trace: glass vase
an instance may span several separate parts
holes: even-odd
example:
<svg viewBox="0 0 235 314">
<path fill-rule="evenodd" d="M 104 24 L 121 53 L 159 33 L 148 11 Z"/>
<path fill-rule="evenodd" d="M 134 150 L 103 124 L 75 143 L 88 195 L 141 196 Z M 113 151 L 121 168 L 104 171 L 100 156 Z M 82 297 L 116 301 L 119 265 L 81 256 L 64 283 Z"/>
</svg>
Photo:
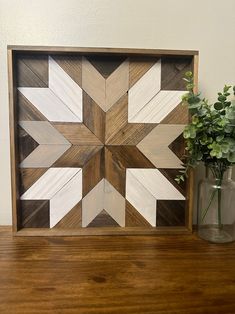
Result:
<svg viewBox="0 0 235 314">
<path fill-rule="evenodd" d="M 206 240 L 215 243 L 225 243 L 235 241 L 235 183 L 232 179 L 232 168 L 230 167 L 222 171 L 216 171 L 213 165 L 209 167 L 206 167 L 206 175 L 204 179 L 199 182 L 198 193 L 198 236 Z"/>
</svg>

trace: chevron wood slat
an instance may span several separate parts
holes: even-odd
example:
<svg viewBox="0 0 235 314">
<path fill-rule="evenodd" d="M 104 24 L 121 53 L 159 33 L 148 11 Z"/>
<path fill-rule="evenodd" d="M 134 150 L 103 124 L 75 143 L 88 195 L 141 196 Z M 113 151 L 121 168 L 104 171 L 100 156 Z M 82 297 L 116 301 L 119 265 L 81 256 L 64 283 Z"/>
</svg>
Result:
<svg viewBox="0 0 235 314">
<path fill-rule="evenodd" d="M 169 146 L 183 131 L 184 125 L 160 124 L 154 128 L 137 146 L 140 151 L 158 168 L 182 168 L 182 161 L 170 150 Z"/>
</svg>

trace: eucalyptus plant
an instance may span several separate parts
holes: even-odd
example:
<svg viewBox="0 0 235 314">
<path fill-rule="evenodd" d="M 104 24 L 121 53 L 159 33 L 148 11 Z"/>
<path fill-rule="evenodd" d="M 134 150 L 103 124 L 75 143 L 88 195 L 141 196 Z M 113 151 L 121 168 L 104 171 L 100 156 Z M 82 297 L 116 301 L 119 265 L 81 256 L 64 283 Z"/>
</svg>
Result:
<svg viewBox="0 0 235 314">
<path fill-rule="evenodd" d="M 195 88 L 192 72 L 185 72 L 185 77 L 187 93 L 182 97 L 183 105 L 187 105 L 191 116 L 191 121 L 185 128 L 183 134 L 186 144 L 186 153 L 183 159 L 183 169 L 180 171 L 175 180 L 179 183 L 187 177 L 189 168 L 193 168 L 200 162 L 202 162 L 212 170 L 216 178 L 220 178 L 222 180 L 224 172 L 227 168 L 235 163 L 235 87 L 225 85 L 222 92 L 219 91 L 217 101 L 213 104 L 209 104 L 208 100 L 201 97 L 200 93 L 194 93 L 194 86 Z"/>
</svg>

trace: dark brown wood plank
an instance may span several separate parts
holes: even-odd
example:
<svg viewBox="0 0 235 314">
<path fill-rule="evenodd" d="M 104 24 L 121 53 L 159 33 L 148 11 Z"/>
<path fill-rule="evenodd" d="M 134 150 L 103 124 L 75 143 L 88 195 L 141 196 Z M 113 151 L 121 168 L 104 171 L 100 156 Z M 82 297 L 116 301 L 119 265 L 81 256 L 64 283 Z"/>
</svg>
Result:
<svg viewBox="0 0 235 314">
<path fill-rule="evenodd" d="M 86 314 L 103 313 L 116 314 L 153 314 L 157 313 L 166 314 L 232 314 L 235 308 L 235 244 L 219 245 L 214 245 L 198 239 L 195 235 L 187 236 L 170 236 L 152 237 L 146 236 L 130 237 L 102 237 L 26 238 L 13 237 L 10 230 L 0 228 L 0 276 L 1 280 L 0 295 L 0 310 L 2 314 L 43 313 L 54 314 L 55 312 L 68 314 L 73 313 Z"/>
<path fill-rule="evenodd" d="M 21 220 L 21 227 L 28 228 L 49 228 L 50 223 L 49 220 L 49 201 L 45 200 L 24 200 L 20 202 Z"/>
<path fill-rule="evenodd" d="M 161 59 L 161 89 L 164 90 L 186 90 L 185 85 L 186 85 L 184 80 L 183 79 L 185 72 L 194 70 L 193 69 L 193 65 L 192 60 L 191 58 L 183 58 L 167 57 Z"/>
<path fill-rule="evenodd" d="M 87 227 L 87 228 L 94 227 L 119 227 L 118 223 L 104 210 L 102 210 L 100 214 L 98 214 L 95 218 Z"/>
<path fill-rule="evenodd" d="M 19 154 L 19 158 L 20 162 L 24 160 L 39 144 L 22 128 L 19 125 L 18 128 L 18 136 Z"/>
<path fill-rule="evenodd" d="M 156 222 L 157 226 L 184 226 L 185 224 L 185 201 L 173 200 L 158 200 L 157 203 L 157 218 Z"/>
</svg>

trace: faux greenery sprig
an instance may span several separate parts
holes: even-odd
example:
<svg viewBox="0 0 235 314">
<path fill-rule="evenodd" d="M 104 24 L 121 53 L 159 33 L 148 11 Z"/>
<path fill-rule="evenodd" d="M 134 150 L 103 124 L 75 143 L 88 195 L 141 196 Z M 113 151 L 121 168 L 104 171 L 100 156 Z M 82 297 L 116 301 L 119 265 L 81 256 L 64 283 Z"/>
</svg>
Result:
<svg viewBox="0 0 235 314">
<path fill-rule="evenodd" d="M 184 180 L 188 173 L 189 167 L 194 168 L 201 160 L 207 166 L 212 166 L 216 176 L 221 176 L 230 165 L 235 164 L 235 99 L 230 99 L 231 94 L 230 93 L 232 86 L 225 85 L 222 92 L 219 92 L 217 101 L 213 104 L 209 104 L 207 99 L 201 98 L 200 94 L 194 93 L 194 84 L 192 72 L 186 72 L 185 74 L 186 88 L 188 92 L 182 96 L 183 104 L 188 106 L 189 111 L 191 115 L 191 121 L 185 128 L 183 133 L 186 143 L 186 154 L 183 159 L 184 163 L 183 165 L 184 169 L 180 170 L 175 180 L 179 183 Z M 235 95 L 235 86 L 233 86 L 233 95 Z"/>
</svg>

